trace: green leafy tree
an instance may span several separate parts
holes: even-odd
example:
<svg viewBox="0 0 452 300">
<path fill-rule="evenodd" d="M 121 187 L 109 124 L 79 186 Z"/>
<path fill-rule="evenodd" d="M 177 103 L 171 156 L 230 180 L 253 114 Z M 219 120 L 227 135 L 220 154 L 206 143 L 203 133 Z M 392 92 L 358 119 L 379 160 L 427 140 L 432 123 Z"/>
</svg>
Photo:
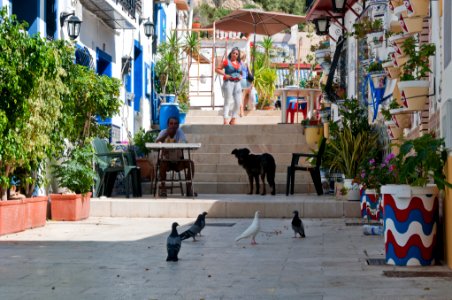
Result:
<svg viewBox="0 0 452 300">
<path fill-rule="evenodd" d="M 9 16 L 5 8 L 0 11 L 0 129 L 2 138 L 0 144 L 0 192 L 2 200 L 6 200 L 11 175 L 18 168 L 24 168 L 30 175 L 26 177 L 32 191 L 38 166 L 50 155 L 56 150 L 54 142 L 54 130 L 57 126 L 61 114 L 60 110 L 62 106 L 61 96 L 68 92 L 67 88 L 63 81 L 66 74 L 63 66 L 71 56 L 68 51 L 70 47 L 62 41 L 50 42 L 38 36 L 29 36 L 26 30 L 27 22 L 20 23 L 15 16 Z"/>
</svg>

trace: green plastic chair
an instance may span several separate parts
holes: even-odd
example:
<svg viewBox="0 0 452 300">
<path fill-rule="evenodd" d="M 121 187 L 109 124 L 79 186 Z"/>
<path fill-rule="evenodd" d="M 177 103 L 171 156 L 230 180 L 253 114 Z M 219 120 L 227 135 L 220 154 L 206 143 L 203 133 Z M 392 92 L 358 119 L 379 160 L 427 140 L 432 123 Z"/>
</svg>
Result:
<svg viewBox="0 0 452 300">
<path fill-rule="evenodd" d="M 133 153 L 113 152 L 108 148 L 108 143 L 105 139 L 95 138 L 92 143 L 93 147 L 98 158 L 96 165 L 96 169 L 98 176 L 96 183 L 95 197 L 98 197 L 104 195 L 110 198 L 116 177 L 119 172 L 124 172 L 126 197 L 129 198 L 131 184 L 133 184 L 133 197 L 141 197 L 140 176 L 140 168 L 133 164 Z"/>
</svg>

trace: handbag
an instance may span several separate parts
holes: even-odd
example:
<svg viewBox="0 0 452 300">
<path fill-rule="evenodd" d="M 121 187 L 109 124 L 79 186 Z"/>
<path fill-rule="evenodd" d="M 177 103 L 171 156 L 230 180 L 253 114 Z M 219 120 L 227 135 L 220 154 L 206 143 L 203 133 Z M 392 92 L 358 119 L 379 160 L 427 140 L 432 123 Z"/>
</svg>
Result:
<svg viewBox="0 0 452 300">
<path fill-rule="evenodd" d="M 254 77 L 249 71 L 246 78 L 246 80 L 251 83 L 254 81 Z"/>
</svg>

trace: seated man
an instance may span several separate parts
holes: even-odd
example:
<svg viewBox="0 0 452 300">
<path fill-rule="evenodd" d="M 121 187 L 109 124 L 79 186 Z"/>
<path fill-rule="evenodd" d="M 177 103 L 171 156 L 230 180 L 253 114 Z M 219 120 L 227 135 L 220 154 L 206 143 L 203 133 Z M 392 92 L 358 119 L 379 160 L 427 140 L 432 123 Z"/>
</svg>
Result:
<svg viewBox="0 0 452 300">
<path fill-rule="evenodd" d="M 165 183 L 167 171 L 178 171 L 185 170 L 186 180 L 191 180 L 194 174 L 194 163 L 190 160 L 184 160 L 183 153 L 181 150 L 167 150 L 162 153 L 162 159 L 160 162 L 160 182 L 161 180 L 160 196 L 166 197 L 166 192 Z M 157 143 L 186 143 L 187 141 L 184 132 L 179 127 L 179 120 L 174 117 L 169 117 L 167 123 L 167 129 L 162 130 L 159 134 L 156 140 Z M 187 181 L 186 186 L 187 196 L 193 196 L 192 184 Z M 192 171 L 189 172 L 189 167 Z"/>
</svg>

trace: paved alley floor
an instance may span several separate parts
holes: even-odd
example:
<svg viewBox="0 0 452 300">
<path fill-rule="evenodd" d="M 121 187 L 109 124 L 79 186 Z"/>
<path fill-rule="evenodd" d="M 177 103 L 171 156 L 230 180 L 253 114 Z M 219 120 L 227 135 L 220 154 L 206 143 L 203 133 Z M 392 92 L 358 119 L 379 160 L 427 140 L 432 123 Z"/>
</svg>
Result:
<svg viewBox="0 0 452 300">
<path fill-rule="evenodd" d="M 256 238 L 258 245 L 250 245 L 250 239 L 237 242 L 233 240 L 250 225 L 252 219 L 209 219 L 201 237 L 195 242 L 190 239 L 183 242 L 178 263 L 166 262 L 166 241 L 172 221 L 180 223 L 179 233 L 188 228 L 193 219 L 113 218 L 92 218 L 79 222 L 60 222 L 48 221 L 45 227 L 0 237 L 0 299 L 273 299 L 452 299 L 452 283 L 451 270 L 444 266 L 418 267 L 369 266 L 366 259 L 384 259 L 384 237 L 362 235 L 362 226 L 346 226 L 358 223 L 359 219 L 305 219 L 306 239 L 294 238 L 289 219 L 261 219 L 261 231 Z M 396 277 L 385 276 L 383 271 L 404 271 Z"/>
</svg>

